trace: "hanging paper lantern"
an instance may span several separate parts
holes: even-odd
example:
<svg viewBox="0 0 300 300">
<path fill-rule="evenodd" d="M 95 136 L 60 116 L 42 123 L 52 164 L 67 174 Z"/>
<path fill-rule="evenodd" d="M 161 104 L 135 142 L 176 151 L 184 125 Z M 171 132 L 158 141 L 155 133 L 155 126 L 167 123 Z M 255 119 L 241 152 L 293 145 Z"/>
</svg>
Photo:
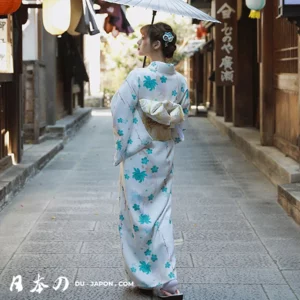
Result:
<svg viewBox="0 0 300 300">
<path fill-rule="evenodd" d="M 0 0 L 0 15 L 6 15 L 11 14 L 18 10 L 22 2 L 22 0 Z"/>
<path fill-rule="evenodd" d="M 83 13 L 83 5 L 82 0 L 71 0 L 71 18 L 70 25 L 67 32 L 71 35 L 73 36 L 77 36 L 81 34 L 80 33 L 75 31 L 78 25 L 80 20 Z"/>
<path fill-rule="evenodd" d="M 250 18 L 256 19 L 260 19 L 260 11 L 265 7 L 266 1 L 267 0 L 246 0 L 246 4 L 247 6 L 251 11 L 249 17 Z"/>
<path fill-rule="evenodd" d="M 43 0 L 43 21 L 46 31 L 53 35 L 60 35 L 67 31 L 70 25 L 71 17 L 71 5 L 70 0 Z"/>
</svg>

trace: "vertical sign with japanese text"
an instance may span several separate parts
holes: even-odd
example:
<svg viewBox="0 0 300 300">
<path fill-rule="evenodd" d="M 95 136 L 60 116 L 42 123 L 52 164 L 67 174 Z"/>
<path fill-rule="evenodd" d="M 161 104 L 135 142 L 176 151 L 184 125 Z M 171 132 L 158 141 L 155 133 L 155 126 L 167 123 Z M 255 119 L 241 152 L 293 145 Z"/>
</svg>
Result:
<svg viewBox="0 0 300 300">
<path fill-rule="evenodd" d="M 216 18 L 222 22 L 221 24 L 216 26 L 216 37 L 215 41 L 216 49 L 216 82 L 217 86 L 229 86 L 235 84 L 237 55 L 237 13 L 236 0 L 216 0 Z"/>
<path fill-rule="evenodd" d="M 13 73 L 13 37 L 12 39 L 13 31 L 13 27 L 12 16 L 10 15 L 6 18 L 0 19 L 0 73 Z"/>
</svg>

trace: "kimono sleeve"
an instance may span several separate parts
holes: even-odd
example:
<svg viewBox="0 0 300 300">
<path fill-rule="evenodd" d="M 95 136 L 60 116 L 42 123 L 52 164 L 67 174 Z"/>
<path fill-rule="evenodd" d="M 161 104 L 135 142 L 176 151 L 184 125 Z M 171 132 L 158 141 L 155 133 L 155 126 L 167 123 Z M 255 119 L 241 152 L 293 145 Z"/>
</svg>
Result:
<svg viewBox="0 0 300 300">
<path fill-rule="evenodd" d="M 136 109 L 138 96 L 138 76 L 136 70 L 133 70 L 128 76 L 114 96 L 111 103 L 111 109 L 113 120 L 113 130 L 115 141 L 115 149 L 114 165 L 116 166 L 120 164 L 126 157 L 126 151 L 130 137 L 133 125 L 133 121 L 134 115 Z"/>
<path fill-rule="evenodd" d="M 186 130 L 187 126 L 189 112 L 190 106 L 190 102 L 189 91 L 186 79 L 182 76 L 181 82 L 181 86 L 179 96 L 179 102 L 178 102 L 182 107 L 184 113 L 184 117 L 185 117 L 183 122 L 175 126 L 175 127 L 172 131 L 172 135 L 175 142 L 175 143 L 179 143 L 183 141 L 184 141 L 184 131 Z"/>
</svg>

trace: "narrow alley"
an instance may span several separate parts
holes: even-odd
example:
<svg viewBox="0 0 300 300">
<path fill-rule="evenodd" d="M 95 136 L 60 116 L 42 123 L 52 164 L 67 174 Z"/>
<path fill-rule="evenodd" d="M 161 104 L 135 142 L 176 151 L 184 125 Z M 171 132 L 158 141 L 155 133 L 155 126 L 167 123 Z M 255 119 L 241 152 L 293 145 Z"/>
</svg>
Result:
<svg viewBox="0 0 300 300">
<path fill-rule="evenodd" d="M 234 147 L 227 137 L 223 137 L 206 118 L 190 118 L 185 142 L 179 145 L 176 152 L 175 171 L 175 180 L 173 188 L 173 216 L 179 281 L 186 300 L 300 300 L 300 228 L 285 212 L 277 202 L 277 189 Z M 119 282 L 125 282 L 118 231 L 118 168 L 113 167 L 113 141 L 110 112 L 106 110 L 94 110 L 92 118 L 65 147 L 41 172 L 27 183 L 25 187 L 0 213 L 0 300 L 69 299 L 76 300 L 155 299 L 137 292 L 135 288 L 118 286 Z M 17 293 L 15 284 L 11 286 L 13 276 L 21 275 L 23 290 Z M 87 286 L 91 282 L 114 282 L 117 286 Z M 58 277 L 67 277 L 70 286 L 63 293 L 64 280 L 59 287 Z M 35 288 L 39 274 L 41 278 L 39 288 Z M 75 281 L 81 284 L 86 286 L 75 286 Z"/>
</svg>

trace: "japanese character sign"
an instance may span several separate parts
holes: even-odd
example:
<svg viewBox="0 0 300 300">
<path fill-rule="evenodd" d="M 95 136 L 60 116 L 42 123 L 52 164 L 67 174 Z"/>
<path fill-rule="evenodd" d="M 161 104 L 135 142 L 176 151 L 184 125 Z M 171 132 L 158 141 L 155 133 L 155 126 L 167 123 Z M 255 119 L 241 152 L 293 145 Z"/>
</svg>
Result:
<svg viewBox="0 0 300 300">
<path fill-rule="evenodd" d="M 31 290 L 29 291 L 33 293 L 35 292 L 40 294 L 44 289 L 50 287 L 42 282 L 42 281 L 44 278 L 45 277 L 40 277 L 39 273 L 38 275 L 38 279 L 33 282 L 36 284 L 34 288 Z"/>
<path fill-rule="evenodd" d="M 36 293 L 41 294 L 45 289 L 49 288 L 49 285 L 48 285 L 43 282 L 45 277 L 41 277 L 38 273 L 37 279 L 32 282 L 36 285 L 29 291 L 32 293 Z M 56 280 L 53 286 L 51 287 L 56 291 L 57 291 L 61 288 L 61 292 L 63 292 L 67 290 L 69 286 L 69 281 L 67 277 L 61 276 L 56 279 Z M 16 291 L 19 293 L 23 290 L 22 277 L 21 275 L 16 275 L 18 276 L 13 276 L 13 278 L 10 286 L 10 290 L 11 292 Z M 61 286 L 64 282 L 63 288 L 62 289 Z"/>
<path fill-rule="evenodd" d="M 227 86 L 234 85 L 235 81 L 236 48 L 236 27 L 237 20 L 236 9 L 236 0 L 216 0 L 216 14 L 218 18 L 222 21 L 222 25 L 217 25 L 216 32 L 216 84 L 219 86 Z"/>
</svg>

